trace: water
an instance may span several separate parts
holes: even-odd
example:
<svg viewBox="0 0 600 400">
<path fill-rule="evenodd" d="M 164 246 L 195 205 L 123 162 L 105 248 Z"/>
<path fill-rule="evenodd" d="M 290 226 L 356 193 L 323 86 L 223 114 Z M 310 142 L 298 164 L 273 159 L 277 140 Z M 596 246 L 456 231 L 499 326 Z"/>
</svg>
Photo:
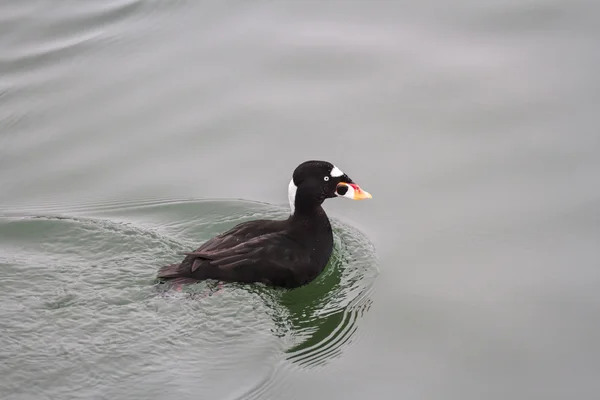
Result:
<svg viewBox="0 0 600 400">
<path fill-rule="evenodd" d="M 599 392 L 600 243 L 600 139 L 597 110 L 600 103 L 598 6 L 592 1 L 474 2 L 260 2 L 43 2 L 30 0 L 0 4 L 0 266 L 0 397 L 4 399 L 85 398 L 395 399 L 400 398 L 472 399 L 597 398 Z M 332 200 L 324 205 L 335 226 L 335 255 L 315 284 L 290 292 L 256 286 L 200 284 L 181 291 L 167 290 L 153 281 L 157 268 L 239 221 L 260 217 L 285 217 L 288 181 L 295 166 L 306 159 L 325 159 L 336 164 L 375 197 L 367 202 Z"/>
<path fill-rule="evenodd" d="M 3 300 L 4 331 L 8 341 L 2 351 L 20 367 L 4 364 L 1 373 L 7 380 L 6 390 L 15 393 L 64 397 L 75 393 L 82 397 L 132 395 L 131 388 L 142 383 L 146 389 L 161 396 L 190 393 L 211 395 L 211 385 L 218 382 L 245 398 L 259 398 L 272 383 L 268 376 L 294 366 L 312 368 L 326 364 L 338 356 L 357 330 L 356 321 L 370 304 L 369 298 L 377 273 L 377 259 L 372 244 L 358 231 L 334 220 L 336 252 L 328 267 L 313 284 L 293 291 L 233 284 L 220 286 L 211 281 L 179 289 L 155 284 L 155 262 L 165 263 L 195 244 L 188 239 L 206 240 L 232 224 L 255 218 L 283 218 L 286 210 L 262 204 L 242 202 L 188 202 L 174 201 L 132 205 L 110 205 L 98 210 L 71 210 L 68 217 L 47 212 L 6 218 L 0 226 L 0 236 L 4 244 L 19 246 L 26 237 L 29 256 L 24 264 L 19 256 L 7 256 L 4 287 L 9 294 Z M 172 375 L 181 367 L 187 370 L 193 385 L 186 385 L 181 374 Z M 34 383 L 24 370 L 41 375 Z M 40 279 L 40 270 L 32 265 L 53 272 Z M 200 209 L 204 215 L 195 219 Z M 42 360 L 53 361 L 45 366 Z"/>
</svg>

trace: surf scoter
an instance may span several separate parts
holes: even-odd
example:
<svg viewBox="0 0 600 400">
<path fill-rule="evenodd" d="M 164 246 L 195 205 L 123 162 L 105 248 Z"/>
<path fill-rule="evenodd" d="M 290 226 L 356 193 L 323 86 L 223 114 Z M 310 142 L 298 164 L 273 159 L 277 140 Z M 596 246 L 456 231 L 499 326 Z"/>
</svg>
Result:
<svg viewBox="0 0 600 400">
<path fill-rule="evenodd" d="M 196 251 L 188 253 L 181 263 L 164 266 L 158 271 L 158 278 L 165 280 L 175 280 L 182 283 L 190 283 L 207 279 L 213 279 L 227 282 L 262 283 L 268 285 L 292 288 L 307 284 L 318 276 L 328 263 L 333 247 L 333 237 L 330 222 L 321 205 L 326 198 L 344 197 L 356 200 L 367 199 L 372 197 L 368 192 L 364 191 L 339 169 L 331 163 L 323 161 L 306 161 L 297 167 L 289 184 L 288 191 L 291 214 L 286 220 L 255 220 L 242 223 L 202 244 Z"/>
</svg>

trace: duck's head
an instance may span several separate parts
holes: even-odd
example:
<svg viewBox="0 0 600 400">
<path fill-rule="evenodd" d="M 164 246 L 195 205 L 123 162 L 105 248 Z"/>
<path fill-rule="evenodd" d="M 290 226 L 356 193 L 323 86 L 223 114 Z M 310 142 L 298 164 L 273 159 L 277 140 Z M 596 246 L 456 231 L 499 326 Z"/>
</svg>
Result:
<svg viewBox="0 0 600 400">
<path fill-rule="evenodd" d="M 369 199 L 373 197 L 353 182 L 351 178 L 334 165 L 325 161 L 315 161 L 314 160 L 304 162 L 295 169 L 292 179 L 289 184 L 288 193 L 292 215 L 297 210 L 307 210 L 322 204 L 324 200 L 328 198 L 343 197 L 355 200 Z"/>
</svg>

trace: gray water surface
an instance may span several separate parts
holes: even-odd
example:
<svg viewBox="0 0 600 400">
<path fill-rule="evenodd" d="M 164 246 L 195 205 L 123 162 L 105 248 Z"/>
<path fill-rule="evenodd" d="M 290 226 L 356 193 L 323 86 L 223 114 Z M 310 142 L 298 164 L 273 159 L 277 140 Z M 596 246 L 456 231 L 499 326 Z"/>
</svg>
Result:
<svg viewBox="0 0 600 400">
<path fill-rule="evenodd" d="M 599 24 L 600 7 L 593 1 L 394 2 L 86 1 L 47 2 L 28 0 L 0 3 L 0 311 L 0 398 L 5 399 L 135 398 L 296 399 L 540 399 L 597 398 L 600 394 L 600 243 Z M 287 213 L 287 185 L 294 167 L 306 159 L 324 159 L 334 163 L 374 196 L 370 201 L 327 200 L 325 207 L 336 228 L 336 253 L 318 282 L 296 291 L 206 283 L 179 290 L 165 290 L 153 280 L 158 268 L 239 221 L 260 217 L 284 218 Z"/>
</svg>

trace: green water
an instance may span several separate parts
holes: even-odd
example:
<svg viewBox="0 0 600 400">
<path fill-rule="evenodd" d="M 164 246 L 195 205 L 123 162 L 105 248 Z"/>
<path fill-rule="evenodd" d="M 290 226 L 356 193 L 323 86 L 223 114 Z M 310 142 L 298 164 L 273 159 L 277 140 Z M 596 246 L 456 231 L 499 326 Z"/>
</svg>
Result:
<svg viewBox="0 0 600 400">
<path fill-rule="evenodd" d="M 546 399 L 597 398 L 600 393 L 600 293 L 600 138 L 597 113 L 600 100 L 599 5 L 592 1 L 393 2 L 317 1 L 24 1 L 0 2 L 0 399 L 20 399 Z M 288 214 L 287 187 L 293 168 L 306 159 L 324 159 L 336 164 L 374 197 L 368 201 L 327 200 L 325 207 L 335 226 L 335 253 L 326 271 L 312 284 L 290 292 L 254 285 L 217 285 L 209 281 L 178 291 L 154 283 L 157 269 L 238 222 L 259 217 L 283 218 Z"/>
</svg>

